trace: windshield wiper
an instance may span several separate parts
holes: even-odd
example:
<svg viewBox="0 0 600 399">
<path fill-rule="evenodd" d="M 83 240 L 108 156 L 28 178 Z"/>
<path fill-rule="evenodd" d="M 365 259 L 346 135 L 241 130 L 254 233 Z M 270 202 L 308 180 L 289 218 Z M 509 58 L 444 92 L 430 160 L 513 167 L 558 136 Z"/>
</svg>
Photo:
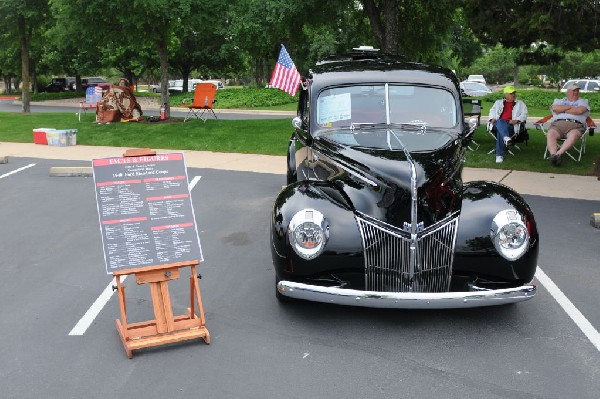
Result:
<svg viewBox="0 0 600 399">
<path fill-rule="evenodd" d="M 388 126 L 388 124 L 384 122 L 355 122 L 351 123 L 350 128 L 352 130 L 360 130 L 363 128 L 373 128 L 383 126 Z"/>
</svg>

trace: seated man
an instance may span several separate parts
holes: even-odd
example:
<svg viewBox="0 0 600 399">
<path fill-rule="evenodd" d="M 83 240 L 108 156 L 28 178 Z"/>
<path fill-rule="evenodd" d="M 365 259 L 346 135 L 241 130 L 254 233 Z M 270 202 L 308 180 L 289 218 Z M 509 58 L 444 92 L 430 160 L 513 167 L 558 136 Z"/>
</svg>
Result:
<svg viewBox="0 0 600 399">
<path fill-rule="evenodd" d="M 514 86 L 506 86 L 503 91 L 504 93 L 504 99 L 497 100 L 490 109 L 489 116 L 489 122 L 495 126 L 496 130 L 496 163 L 503 163 L 504 156 L 507 151 L 507 146 L 510 142 L 510 138 L 515 134 L 515 124 L 518 130 L 520 124 L 526 121 L 528 114 L 527 108 L 523 101 L 516 99 L 516 91 Z"/>
<path fill-rule="evenodd" d="M 561 162 L 561 155 L 571 148 L 582 135 L 585 131 L 586 120 L 590 113 L 590 108 L 588 100 L 579 98 L 580 86 L 575 82 L 567 85 L 567 97 L 562 99 L 555 99 L 551 107 L 553 116 L 546 135 L 547 143 L 547 148 L 550 154 L 550 163 L 555 166 L 560 166 Z M 558 150 L 557 140 L 564 139 L 563 143 Z"/>
</svg>

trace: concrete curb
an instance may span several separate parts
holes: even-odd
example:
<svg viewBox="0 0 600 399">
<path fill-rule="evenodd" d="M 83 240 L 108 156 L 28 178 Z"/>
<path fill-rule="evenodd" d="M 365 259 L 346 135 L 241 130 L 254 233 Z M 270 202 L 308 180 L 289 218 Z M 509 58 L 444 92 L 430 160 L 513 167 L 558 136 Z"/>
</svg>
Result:
<svg viewBox="0 0 600 399">
<path fill-rule="evenodd" d="M 600 183 L 596 176 L 583 176 L 553 173 L 539 173 L 498 169 L 473 168 L 465 167 L 463 171 L 463 181 L 481 180 L 498 182 L 510 187 L 522 194 L 571 199 L 578 199 L 600 201 Z M 47 159 L 72 160 L 74 165 L 75 169 L 55 169 L 52 176 L 91 176 L 90 170 L 81 168 L 91 167 L 91 159 L 122 156 L 127 148 L 117 147 L 87 146 L 81 145 L 62 147 L 41 145 L 29 143 L 0 142 L 0 157 L 25 157 Z M 158 153 L 179 152 L 184 153 L 187 167 L 191 167 L 286 175 L 286 157 L 251 154 L 221 153 L 206 151 L 174 150 L 155 149 Z"/>
<path fill-rule="evenodd" d="M 590 224 L 594 227 L 596 228 L 600 228 L 600 213 L 593 213 L 591 216 Z"/>
<path fill-rule="evenodd" d="M 80 166 L 69 166 L 67 167 L 51 167 L 49 175 L 52 177 L 93 177 L 93 171 L 92 167 Z"/>
</svg>

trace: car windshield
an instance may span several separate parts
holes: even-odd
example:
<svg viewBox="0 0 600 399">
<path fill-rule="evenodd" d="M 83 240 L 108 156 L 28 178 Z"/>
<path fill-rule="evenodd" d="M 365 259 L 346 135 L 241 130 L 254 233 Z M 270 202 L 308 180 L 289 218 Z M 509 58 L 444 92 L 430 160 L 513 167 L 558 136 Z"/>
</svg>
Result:
<svg viewBox="0 0 600 399">
<path fill-rule="evenodd" d="M 406 85 L 396 85 L 380 84 L 329 88 L 319 93 L 316 106 L 316 137 L 324 137 L 344 145 L 396 150 L 406 148 L 410 151 L 426 151 L 441 147 L 458 136 L 459 130 L 458 106 L 455 97 L 448 91 L 440 88 Z"/>
</svg>

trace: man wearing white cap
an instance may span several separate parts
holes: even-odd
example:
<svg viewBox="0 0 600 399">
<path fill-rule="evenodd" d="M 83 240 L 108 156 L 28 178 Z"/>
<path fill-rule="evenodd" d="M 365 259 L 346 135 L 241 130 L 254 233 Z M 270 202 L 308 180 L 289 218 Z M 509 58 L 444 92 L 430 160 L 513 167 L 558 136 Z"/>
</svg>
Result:
<svg viewBox="0 0 600 399">
<path fill-rule="evenodd" d="M 502 163 L 509 143 L 515 132 L 515 125 L 518 130 L 519 125 L 527 120 L 528 112 L 527 108 L 523 101 L 516 99 L 516 90 L 514 86 L 506 86 L 503 91 L 504 93 L 504 99 L 497 100 L 490 109 L 488 123 L 494 125 L 496 129 L 496 163 Z"/>
<path fill-rule="evenodd" d="M 560 166 L 561 162 L 561 155 L 574 145 L 577 140 L 580 139 L 585 130 L 586 120 L 590 113 L 590 109 L 588 100 L 579 98 L 580 86 L 574 82 L 567 85 L 567 97 L 562 99 L 555 99 L 551 107 L 553 115 L 551 124 L 546 135 L 547 141 L 547 148 L 550 154 L 550 163 L 555 166 Z M 559 150 L 557 143 L 560 138 L 564 140 Z"/>
</svg>

